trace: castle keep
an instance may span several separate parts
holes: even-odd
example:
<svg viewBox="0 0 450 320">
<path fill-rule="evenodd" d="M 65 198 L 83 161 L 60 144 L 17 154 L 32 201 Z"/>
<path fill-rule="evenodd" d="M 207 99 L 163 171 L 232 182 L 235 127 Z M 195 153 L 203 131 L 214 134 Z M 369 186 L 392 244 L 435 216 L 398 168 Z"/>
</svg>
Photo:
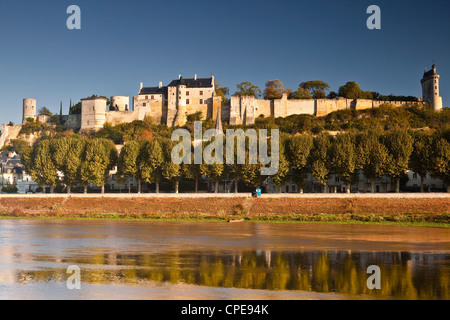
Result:
<svg viewBox="0 0 450 320">
<path fill-rule="evenodd" d="M 441 110 L 443 106 L 442 99 L 439 95 L 439 80 L 440 76 L 436 73 L 436 66 L 434 63 L 432 66 L 432 70 L 429 71 L 425 70 L 422 80 L 421 79 L 423 100 L 429 104 L 434 110 Z"/>
<path fill-rule="evenodd" d="M 232 96 L 227 102 L 223 102 L 220 96 L 215 93 L 215 81 L 214 76 L 199 79 L 196 74 L 193 78 L 183 78 L 181 73 L 178 78 L 164 87 L 161 81 L 156 87 L 144 87 L 142 82 L 137 95 L 132 98 L 132 107 L 128 96 L 111 96 L 109 109 L 107 105 L 108 99 L 100 97 L 93 97 L 81 99 L 81 114 L 73 114 L 62 116 L 61 120 L 65 128 L 84 131 L 99 130 L 107 123 L 114 125 L 131 122 L 135 120 L 143 120 L 147 117 L 153 118 L 156 123 L 170 126 L 182 126 L 186 123 L 188 115 L 201 112 L 203 119 L 211 119 L 215 121 L 217 117 L 231 125 L 250 125 L 254 123 L 256 117 L 285 117 L 297 114 L 307 114 L 319 116 L 323 116 L 338 110 L 359 110 L 379 107 L 386 102 L 377 100 L 340 98 L 332 99 L 288 99 L 285 93 L 281 99 L 268 100 L 264 99 L 259 99 L 253 96 Z M 16 139 L 21 127 L 30 118 L 43 122 L 48 121 L 47 116 L 37 115 L 36 99 L 24 99 L 22 125 L 14 126 L 2 125 L 0 139 L 0 148 L 12 139 Z M 430 71 L 426 70 L 421 80 L 423 97 L 423 101 L 428 103 L 434 110 L 438 111 L 442 109 L 442 99 L 439 95 L 439 76 L 436 71 L 434 63 Z M 421 102 L 399 101 L 388 101 L 395 106 L 402 107 Z"/>
</svg>

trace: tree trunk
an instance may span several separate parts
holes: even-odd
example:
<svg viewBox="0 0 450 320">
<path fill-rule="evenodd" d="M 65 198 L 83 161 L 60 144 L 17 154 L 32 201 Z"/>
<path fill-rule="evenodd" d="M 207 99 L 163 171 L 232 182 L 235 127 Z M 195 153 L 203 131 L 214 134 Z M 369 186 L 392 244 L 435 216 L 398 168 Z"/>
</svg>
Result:
<svg viewBox="0 0 450 320">
<path fill-rule="evenodd" d="M 88 194 L 87 193 L 88 186 L 86 185 L 84 185 L 84 194 Z"/>
<path fill-rule="evenodd" d="M 71 192 L 71 187 L 70 183 L 67 187 L 67 194 L 70 194 Z"/>
<path fill-rule="evenodd" d="M 178 194 L 179 192 L 179 181 L 177 181 L 179 180 L 175 181 L 175 193 Z"/>
<path fill-rule="evenodd" d="M 156 184 L 156 193 L 159 193 L 159 181 L 157 181 Z"/>
<path fill-rule="evenodd" d="M 346 193 L 351 193 L 351 186 L 352 185 L 348 184 L 347 185 Z"/>
<path fill-rule="evenodd" d="M 421 180 L 420 187 L 420 192 L 423 193 L 424 191 L 424 177 L 422 176 L 420 176 Z"/>
<path fill-rule="evenodd" d="M 138 186 L 138 194 L 142 193 L 141 192 L 141 180 L 139 179 L 137 180 Z"/>
<path fill-rule="evenodd" d="M 238 179 L 235 179 L 234 182 L 235 186 L 234 191 L 236 193 L 238 193 Z"/>
<path fill-rule="evenodd" d="M 328 190 L 327 185 L 323 185 L 323 193 L 328 193 Z"/>
<path fill-rule="evenodd" d="M 101 193 L 104 194 L 105 192 L 105 187 L 103 184 L 101 187 Z"/>
<path fill-rule="evenodd" d="M 450 193 L 450 184 L 448 185 L 447 186 L 447 193 Z"/>
<path fill-rule="evenodd" d="M 401 179 L 397 178 L 395 180 L 395 192 L 398 193 L 400 192 L 400 180 Z"/>
<path fill-rule="evenodd" d="M 214 189 L 214 193 L 218 193 L 219 181 L 217 180 L 216 179 Z"/>
<path fill-rule="evenodd" d="M 54 193 L 54 189 L 55 187 L 54 186 L 50 186 L 50 193 L 54 194 L 52 193 Z"/>
<path fill-rule="evenodd" d="M 195 179 L 195 193 L 198 193 L 198 184 L 199 180 L 198 175 Z"/>
<path fill-rule="evenodd" d="M 282 186 L 278 186 L 278 193 L 282 193 Z"/>
<path fill-rule="evenodd" d="M 373 179 L 371 179 L 371 193 L 375 193 L 375 183 Z"/>
</svg>

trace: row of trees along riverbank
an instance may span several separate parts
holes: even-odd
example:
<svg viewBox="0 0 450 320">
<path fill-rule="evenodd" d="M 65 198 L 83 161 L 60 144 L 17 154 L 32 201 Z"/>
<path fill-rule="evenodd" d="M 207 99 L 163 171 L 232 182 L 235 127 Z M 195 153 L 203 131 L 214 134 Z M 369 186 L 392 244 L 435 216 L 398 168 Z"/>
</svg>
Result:
<svg viewBox="0 0 450 320">
<path fill-rule="evenodd" d="M 163 179 L 173 183 L 176 193 L 181 179 L 191 179 L 195 181 L 197 191 L 200 177 L 206 176 L 213 181 L 217 193 L 219 181 L 226 177 L 235 181 L 235 192 L 239 181 L 252 188 L 259 187 L 268 176 L 261 176 L 261 169 L 264 165 L 260 163 L 250 164 L 248 160 L 248 142 L 245 164 L 174 164 L 171 159 L 171 152 L 176 143 L 170 140 L 166 127 L 163 135 L 151 134 L 126 142 L 119 154 L 112 140 L 95 137 L 82 137 L 75 135 L 64 137 L 47 137 L 39 139 L 23 154 L 25 170 L 40 186 L 51 186 L 51 193 L 59 181 L 65 184 L 69 193 L 74 185 L 83 186 L 85 193 L 90 183 L 102 188 L 103 193 L 111 171 L 117 167 L 116 181 L 125 183 L 129 177 L 134 177 L 138 182 L 139 193 L 142 183 L 154 183 L 159 193 L 159 184 Z M 372 182 L 371 191 L 374 192 L 374 180 L 388 175 L 395 183 L 398 193 L 400 178 L 409 170 L 416 172 L 421 178 L 421 189 L 423 193 L 423 180 L 427 172 L 441 179 L 450 187 L 450 130 L 410 130 L 401 128 L 387 131 L 367 130 L 362 132 L 350 131 L 332 135 L 327 132 L 296 134 L 281 133 L 280 140 L 279 171 L 270 178 L 280 187 L 291 178 L 302 190 L 305 169 L 310 168 L 315 179 L 325 188 L 331 174 L 336 174 L 347 186 L 348 191 L 360 171 Z M 226 140 L 224 136 L 224 154 Z"/>
</svg>

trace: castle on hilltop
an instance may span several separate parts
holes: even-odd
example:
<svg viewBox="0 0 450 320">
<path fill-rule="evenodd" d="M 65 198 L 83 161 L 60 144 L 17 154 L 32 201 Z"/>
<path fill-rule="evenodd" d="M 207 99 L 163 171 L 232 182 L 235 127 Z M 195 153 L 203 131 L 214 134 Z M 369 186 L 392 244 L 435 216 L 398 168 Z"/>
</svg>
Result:
<svg viewBox="0 0 450 320">
<path fill-rule="evenodd" d="M 83 132 L 99 130 L 107 123 L 114 125 L 140 120 L 150 117 L 158 124 L 164 124 L 170 127 L 182 126 L 186 123 L 188 115 L 201 112 L 203 119 L 211 119 L 215 122 L 217 117 L 231 125 L 249 125 L 254 124 L 255 118 L 260 116 L 285 117 L 297 114 L 307 114 L 319 116 L 323 116 L 338 110 L 360 110 L 378 107 L 387 102 L 383 101 L 364 99 L 348 99 L 340 97 L 333 99 L 288 99 L 287 94 L 283 94 L 282 99 L 259 99 L 253 96 L 232 96 L 226 103 L 215 92 L 216 87 L 214 76 L 207 78 L 183 78 L 181 73 L 177 80 L 173 80 L 169 85 L 163 86 L 161 81 L 156 87 L 145 87 L 140 83 L 138 95 L 133 97 L 133 106 L 130 105 L 130 98 L 126 96 L 111 96 L 109 111 L 107 106 L 108 99 L 101 97 L 93 97 L 81 99 L 81 113 L 61 116 L 61 121 L 65 129 L 81 130 Z M 439 76 L 436 71 L 434 63 L 430 71 L 426 70 L 421 80 L 423 97 L 423 101 L 416 102 L 406 101 L 389 101 L 393 106 L 403 107 L 416 103 L 420 104 L 427 103 L 436 111 L 442 110 L 442 99 L 439 95 Z M 24 99 L 22 125 L 14 126 L 2 124 L 0 140 L 0 148 L 12 139 L 16 139 L 22 126 L 31 118 L 44 122 L 49 121 L 47 116 L 37 115 L 36 99 Z"/>
</svg>

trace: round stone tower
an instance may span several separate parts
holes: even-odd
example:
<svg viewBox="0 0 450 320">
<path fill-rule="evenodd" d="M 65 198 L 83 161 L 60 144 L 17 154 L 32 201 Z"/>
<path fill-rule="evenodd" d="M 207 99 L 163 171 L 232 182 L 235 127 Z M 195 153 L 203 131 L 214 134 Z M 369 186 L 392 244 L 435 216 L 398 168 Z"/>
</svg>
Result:
<svg viewBox="0 0 450 320">
<path fill-rule="evenodd" d="M 27 118 L 31 118 L 35 119 L 36 117 L 36 99 L 23 99 L 23 123 L 26 123 L 27 119 Z"/>
<path fill-rule="evenodd" d="M 442 108 L 442 99 L 439 95 L 439 80 L 440 76 L 436 73 L 436 66 L 434 63 L 430 71 L 425 70 L 424 75 L 421 81 L 422 87 L 423 96 L 423 100 L 429 104 L 435 111 L 440 111 Z"/>
</svg>

